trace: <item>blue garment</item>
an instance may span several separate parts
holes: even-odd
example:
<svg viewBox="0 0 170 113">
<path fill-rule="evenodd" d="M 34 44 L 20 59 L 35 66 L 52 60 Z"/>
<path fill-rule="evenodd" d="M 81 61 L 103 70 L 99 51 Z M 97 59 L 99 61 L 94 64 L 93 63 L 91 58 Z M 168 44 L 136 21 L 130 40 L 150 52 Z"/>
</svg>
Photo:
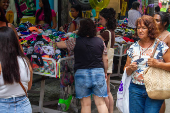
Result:
<svg viewBox="0 0 170 113">
<path fill-rule="evenodd" d="M 4 99 L 5 98 L 0 98 L 0 113 L 32 113 L 32 110 L 31 105 L 29 99 L 25 96 L 21 96 L 19 97 L 15 97 Z"/>
<path fill-rule="evenodd" d="M 105 97 L 109 96 L 107 94 L 107 87 L 105 77 L 104 69 L 102 68 L 93 68 L 89 69 L 78 69 L 75 74 L 75 84 L 76 98 L 82 99 L 80 98 L 91 96 L 89 95 L 93 94 L 99 97 Z"/>
<path fill-rule="evenodd" d="M 145 85 L 139 85 L 132 83 L 130 83 L 129 92 L 129 107 L 130 113 L 159 113 L 159 111 L 161 107 L 164 100 L 156 100 L 149 98 L 147 93 L 146 90 Z"/>
</svg>

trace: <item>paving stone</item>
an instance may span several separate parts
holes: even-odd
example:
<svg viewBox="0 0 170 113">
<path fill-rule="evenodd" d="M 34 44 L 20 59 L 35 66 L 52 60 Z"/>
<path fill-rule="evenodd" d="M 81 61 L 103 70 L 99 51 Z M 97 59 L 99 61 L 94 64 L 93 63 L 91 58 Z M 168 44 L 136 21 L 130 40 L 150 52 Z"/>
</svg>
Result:
<svg viewBox="0 0 170 113">
<path fill-rule="evenodd" d="M 45 85 L 44 102 L 45 102 L 57 100 L 60 98 L 61 89 L 60 88 L 60 79 L 46 77 L 45 81 Z M 41 80 L 42 76 L 40 75 L 34 75 L 33 77 L 33 81 L 32 90 L 37 91 L 36 93 L 29 93 L 29 97 L 31 104 L 36 105 L 38 105 L 39 101 L 39 97 L 40 95 L 38 91 L 40 91 L 41 85 Z M 114 113 L 119 113 L 115 105 L 116 105 L 116 95 L 119 85 L 117 84 L 113 84 L 115 85 L 115 89 L 111 85 L 111 92 L 113 96 L 114 100 Z M 58 109 L 58 105 L 56 102 L 56 104 L 45 106 L 43 107 L 54 109 L 58 110 L 56 109 Z M 95 105 L 93 98 L 92 100 L 92 113 L 97 113 L 97 109 Z M 73 110 L 73 108 L 69 108 L 68 113 L 76 113 Z M 78 107 L 80 112 L 80 101 L 79 103 L 79 106 Z"/>
</svg>

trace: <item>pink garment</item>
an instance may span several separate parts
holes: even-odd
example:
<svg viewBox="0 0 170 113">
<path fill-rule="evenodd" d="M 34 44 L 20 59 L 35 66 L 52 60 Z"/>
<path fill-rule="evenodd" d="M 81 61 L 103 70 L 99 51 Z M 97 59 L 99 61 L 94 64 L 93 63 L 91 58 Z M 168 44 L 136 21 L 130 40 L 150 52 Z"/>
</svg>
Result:
<svg viewBox="0 0 170 113">
<path fill-rule="evenodd" d="M 45 19 L 44 14 L 44 9 L 39 16 L 38 19 L 40 21 L 44 21 L 44 17 Z M 51 15 L 50 19 L 52 22 L 52 17 L 56 17 L 56 15 L 55 11 L 51 9 Z M 35 16 L 36 16 L 39 10 L 40 10 L 39 8 L 36 12 Z"/>
<path fill-rule="evenodd" d="M 162 3 L 160 1 L 158 4 L 161 9 L 162 7 Z"/>
</svg>

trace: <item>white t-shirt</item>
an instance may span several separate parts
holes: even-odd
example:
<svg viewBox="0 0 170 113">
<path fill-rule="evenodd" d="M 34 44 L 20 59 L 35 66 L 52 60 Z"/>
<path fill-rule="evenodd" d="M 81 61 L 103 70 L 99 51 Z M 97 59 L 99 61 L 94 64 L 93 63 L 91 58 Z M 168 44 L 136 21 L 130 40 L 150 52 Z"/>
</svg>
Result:
<svg viewBox="0 0 170 113">
<path fill-rule="evenodd" d="M 135 24 L 137 19 L 141 17 L 141 15 L 139 11 L 132 9 L 128 11 L 128 27 L 135 28 L 136 28 Z"/>
<path fill-rule="evenodd" d="M 4 84 L 3 73 L 4 72 L 1 72 L 0 77 L 0 98 L 8 98 L 21 96 L 25 95 L 25 93 L 23 89 L 22 88 L 19 83 L 14 82 L 13 84 Z M 27 65 L 25 60 L 25 64 L 22 58 L 20 57 L 18 57 L 19 68 L 21 81 L 26 90 L 28 90 L 28 83 L 30 80 L 30 71 L 28 65 Z M 25 65 L 26 63 L 26 67 Z"/>
</svg>

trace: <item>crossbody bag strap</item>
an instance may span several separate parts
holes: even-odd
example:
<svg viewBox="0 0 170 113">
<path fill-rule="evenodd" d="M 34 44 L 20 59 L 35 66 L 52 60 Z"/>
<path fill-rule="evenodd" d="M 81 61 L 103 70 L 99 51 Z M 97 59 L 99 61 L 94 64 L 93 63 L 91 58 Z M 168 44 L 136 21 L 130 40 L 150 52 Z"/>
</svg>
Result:
<svg viewBox="0 0 170 113">
<path fill-rule="evenodd" d="M 109 32 L 109 39 L 107 47 L 108 49 L 111 48 L 111 32 L 108 30 L 104 30 Z"/>
<path fill-rule="evenodd" d="M 169 34 L 170 36 L 170 33 L 168 33 L 165 37 L 165 38 L 160 41 L 164 41 L 167 37 Z"/>
<path fill-rule="evenodd" d="M 21 82 L 19 82 L 20 85 L 24 91 L 27 97 L 28 97 L 27 92 L 25 88 Z"/>
<path fill-rule="evenodd" d="M 157 44 L 156 44 L 152 54 L 150 58 L 153 58 L 156 51 L 158 45 L 160 41 L 161 40 L 157 40 Z M 146 68 L 146 70 L 144 72 L 144 74 L 146 74 L 150 67 Z"/>
<path fill-rule="evenodd" d="M 156 45 L 155 46 L 155 47 L 151 56 L 151 58 L 153 58 L 156 51 L 158 45 L 160 41 L 161 40 L 158 40 Z"/>
</svg>

